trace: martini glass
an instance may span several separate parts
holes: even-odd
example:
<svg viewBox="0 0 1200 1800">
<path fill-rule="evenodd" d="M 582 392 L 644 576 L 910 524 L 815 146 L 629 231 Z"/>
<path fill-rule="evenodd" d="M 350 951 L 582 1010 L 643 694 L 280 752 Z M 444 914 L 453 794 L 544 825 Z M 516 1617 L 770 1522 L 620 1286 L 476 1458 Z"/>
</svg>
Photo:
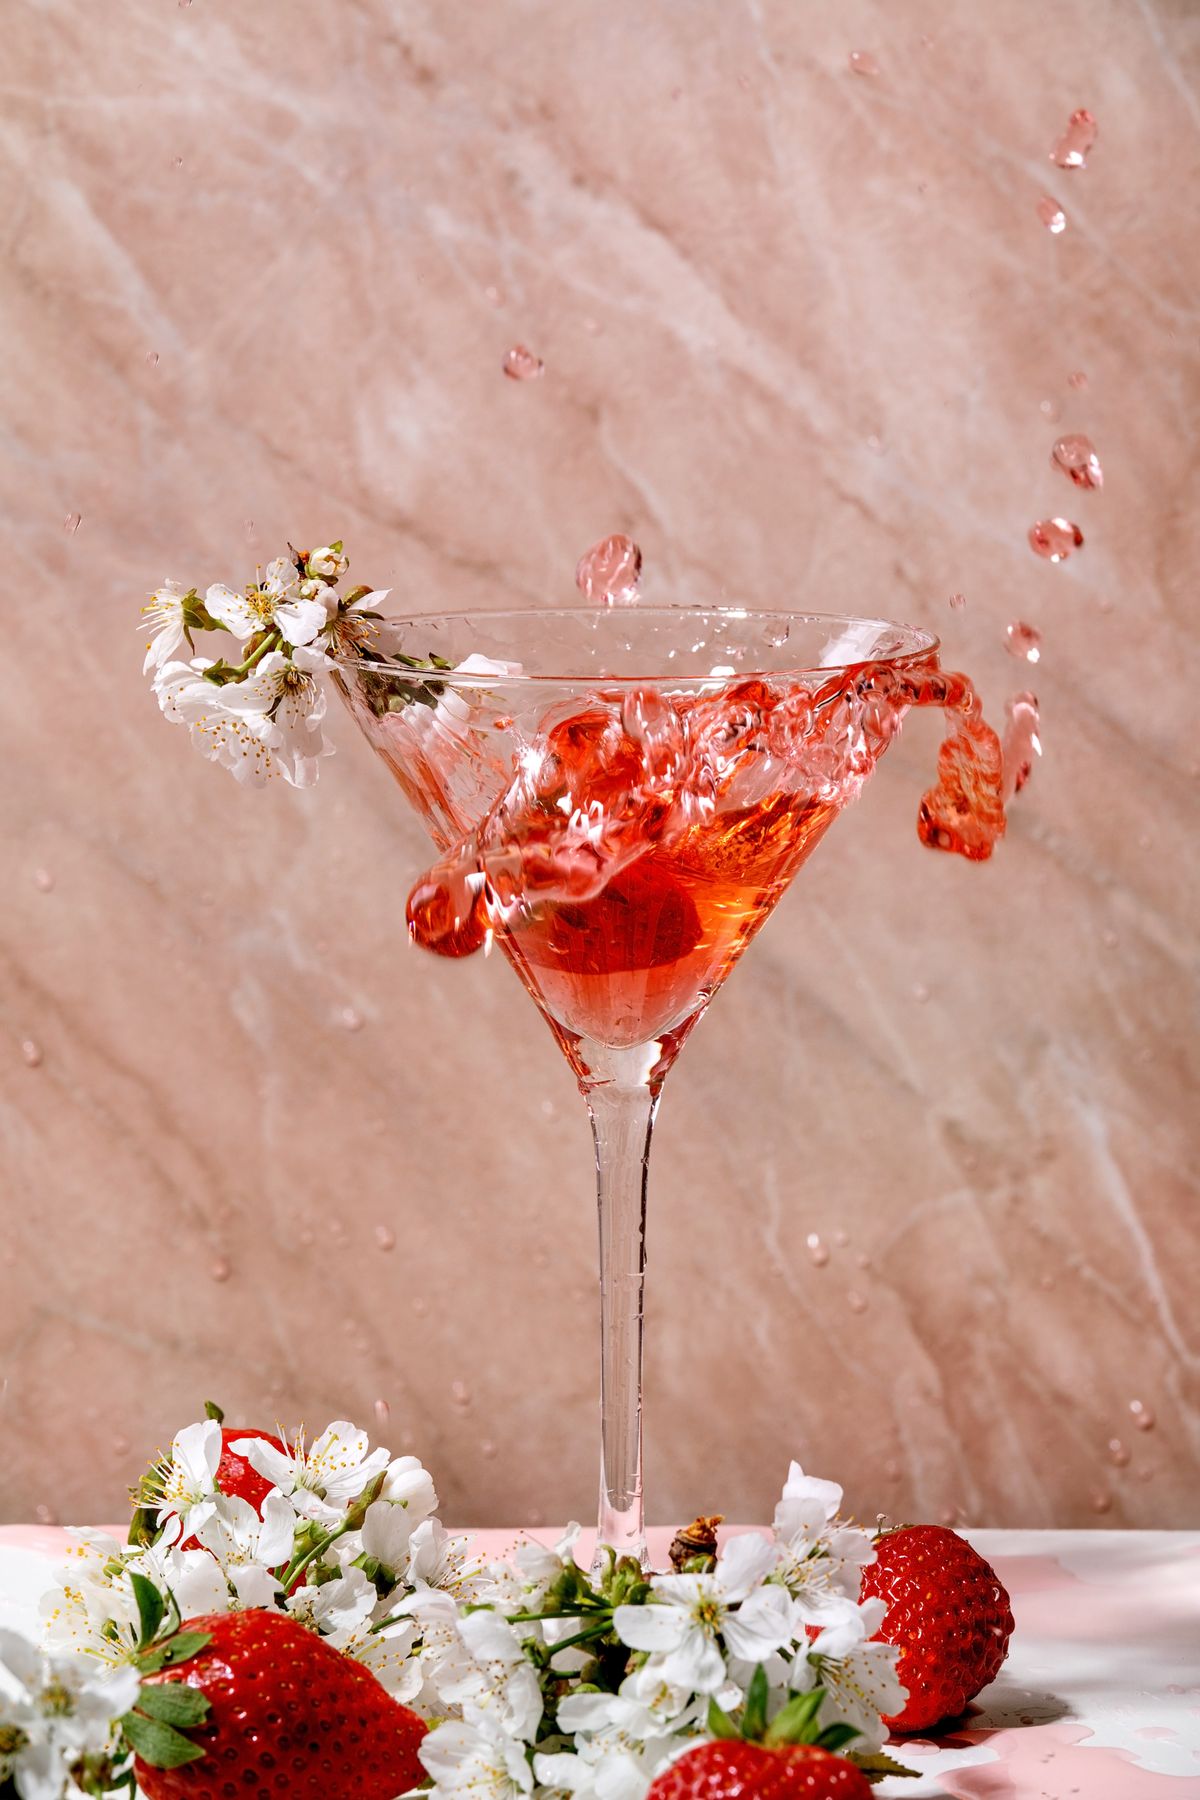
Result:
<svg viewBox="0 0 1200 1800">
<path fill-rule="evenodd" d="M 641 606 L 415 616 L 385 621 L 361 660 L 342 659 L 334 679 L 358 724 L 424 822 L 440 856 L 409 898 L 409 933 L 424 946 L 450 956 L 497 944 L 544 1017 L 577 1077 L 593 1130 L 599 1218 L 601 1322 L 601 1459 L 598 1545 L 645 1560 L 641 1451 L 644 1242 L 649 1150 L 663 1082 L 689 1033 L 798 870 L 884 752 L 905 710 L 939 681 L 936 637 L 907 625 L 837 616 Z"/>
</svg>

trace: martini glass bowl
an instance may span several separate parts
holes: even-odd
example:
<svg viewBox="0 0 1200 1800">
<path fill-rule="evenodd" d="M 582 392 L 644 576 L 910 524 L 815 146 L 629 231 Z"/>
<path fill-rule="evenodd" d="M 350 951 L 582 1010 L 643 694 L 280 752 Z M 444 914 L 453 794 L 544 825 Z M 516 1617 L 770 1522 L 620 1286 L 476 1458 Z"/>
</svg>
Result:
<svg viewBox="0 0 1200 1800">
<path fill-rule="evenodd" d="M 644 606 L 417 615 L 381 621 L 357 658 L 341 659 L 334 678 L 356 721 L 428 828 L 438 859 L 408 900 L 409 935 L 445 956 L 495 944 L 509 960 L 572 1065 L 588 1110 L 594 1138 L 600 1238 L 601 1344 L 601 1458 L 598 1544 L 645 1561 L 641 1455 L 642 1337 L 647 1170 L 653 1125 L 666 1074 L 715 993 L 837 814 L 859 791 L 893 736 L 919 682 L 937 671 L 937 638 L 914 627 L 841 615 Z"/>
</svg>

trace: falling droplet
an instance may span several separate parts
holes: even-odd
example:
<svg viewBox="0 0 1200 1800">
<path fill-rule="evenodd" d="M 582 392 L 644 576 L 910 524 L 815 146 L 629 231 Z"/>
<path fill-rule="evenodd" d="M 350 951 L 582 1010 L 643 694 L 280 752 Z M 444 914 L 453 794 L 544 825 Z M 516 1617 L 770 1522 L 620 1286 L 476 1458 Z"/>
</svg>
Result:
<svg viewBox="0 0 1200 1800">
<path fill-rule="evenodd" d="M 1036 554 L 1054 563 L 1066 561 L 1073 551 L 1082 548 L 1084 541 L 1083 534 L 1077 525 L 1061 517 L 1036 522 L 1029 530 L 1028 541 Z"/>
<path fill-rule="evenodd" d="M 817 1233 L 808 1233 L 806 1240 L 806 1245 L 810 1259 L 817 1268 L 825 1267 L 830 1261 L 830 1252 Z"/>
<path fill-rule="evenodd" d="M 771 647 L 780 648 L 787 642 L 790 635 L 790 622 L 785 619 L 780 621 L 773 620 L 768 623 L 763 631 L 764 641 Z"/>
<path fill-rule="evenodd" d="M 459 1407 L 466 1408 L 471 1404 L 471 1394 L 466 1384 L 460 1380 L 456 1380 L 451 1383 L 450 1393 L 453 1404 Z"/>
<path fill-rule="evenodd" d="M 1116 1467 L 1124 1467 L 1128 1465 L 1131 1459 L 1131 1454 L 1120 1438 L 1114 1437 L 1108 1441 L 1108 1453 L 1109 1459 Z"/>
<path fill-rule="evenodd" d="M 392 1228 L 385 1224 L 381 1223 L 375 1226 L 374 1235 L 377 1248 L 382 1252 L 391 1252 L 396 1246 L 396 1235 Z"/>
<path fill-rule="evenodd" d="M 874 56 L 868 51 L 854 50 L 849 53 L 848 61 L 850 69 L 856 74 L 869 77 L 878 76 L 880 72 L 879 64 Z"/>
<path fill-rule="evenodd" d="M 1092 1510 L 1098 1514 L 1104 1514 L 1110 1511 L 1112 1507 L 1112 1496 L 1106 1491 L 1097 1489 L 1093 1492 L 1091 1498 Z"/>
<path fill-rule="evenodd" d="M 232 1266 L 228 1258 L 224 1256 L 219 1256 L 211 1263 L 209 1271 L 211 1279 L 215 1282 L 222 1283 L 228 1281 L 232 1272 Z"/>
<path fill-rule="evenodd" d="M 152 369 L 157 367 L 160 359 L 159 354 L 155 351 L 148 351 L 146 355 L 145 359 L 148 366 Z"/>
<path fill-rule="evenodd" d="M 1066 473 L 1074 484 L 1084 489 L 1099 490 L 1104 485 L 1102 468 L 1092 440 L 1081 434 L 1068 434 L 1057 440 L 1052 450 L 1051 465 Z"/>
<path fill-rule="evenodd" d="M 374 1401 L 373 1410 L 377 1422 L 381 1427 L 386 1426 L 390 1419 L 391 1413 L 390 1405 L 385 1399 L 379 1398 Z"/>
<path fill-rule="evenodd" d="M 34 874 L 34 883 L 38 890 L 43 893 L 50 892 L 54 886 L 54 878 L 52 873 L 44 868 L 38 868 Z"/>
<path fill-rule="evenodd" d="M 176 156 L 173 160 L 173 166 L 177 169 L 182 168 L 184 160 L 182 156 Z"/>
<path fill-rule="evenodd" d="M 39 1044 L 30 1038 L 21 1042 L 21 1050 L 25 1063 L 31 1068 L 40 1067 L 43 1061 L 43 1052 Z"/>
<path fill-rule="evenodd" d="M 601 605 L 628 605 L 636 603 L 639 597 L 639 585 L 643 559 L 641 549 L 630 537 L 617 533 L 597 542 L 580 559 L 575 572 L 576 585 L 587 599 Z"/>
<path fill-rule="evenodd" d="M 1055 144 L 1050 154 L 1050 160 L 1063 169 L 1072 170 L 1086 167 L 1087 158 L 1098 136 L 1098 127 L 1094 117 L 1087 109 L 1079 109 L 1071 114 L 1065 131 Z"/>
<path fill-rule="evenodd" d="M 1052 235 L 1062 234 L 1067 224 L 1066 214 L 1056 200 L 1051 195 L 1043 195 L 1037 203 L 1036 212 L 1040 221 Z"/>
<path fill-rule="evenodd" d="M 1085 371 L 1077 370 L 1068 374 L 1067 382 L 1070 387 L 1077 390 L 1085 389 L 1088 385 L 1088 377 Z"/>
<path fill-rule="evenodd" d="M 966 596 L 961 593 L 955 593 L 950 595 L 948 603 L 951 609 L 956 611 L 960 611 L 964 609 L 966 605 Z"/>
<path fill-rule="evenodd" d="M 497 1446 L 491 1439 L 483 1439 L 480 1445 L 480 1453 L 484 1458 L 489 1460 L 494 1459 L 497 1454 Z"/>
<path fill-rule="evenodd" d="M 847 1303 L 851 1311 L 857 1314 L 863 1314 L 868 1308 L 868 1299 L 856 1290 L 850 1290 L 847 1294 Z"/>
<path fill-rule="evenodd" d="M 360 1014 L 352 1007 L 344 1007 L 340 1014 L 340 1023 L 347 1031 L 356 1032 L 362 1028 L 363 1020 Z"/>
<path fill-rule="evenodd" d="M 1023 692 L 1010 697 L 1006 704 L 1008 722 L 1002 740 L 1002 798 L 1006 801 L 1025 786 L 1032 772 L 1034 759 L 1043 753 L 1039 732 L 1040 710 L 1036 696 L 1030 692 Z"/>
<path fill-rule="evenodd" d="M 1036 628 L 1021 620 L 1014 620 L 1006 626 L 1006 646 L 1010 654 L 1033 663 L 1040 661 L 1042 640 L 1041 634 Z"/>
<path fill-rule="evenodd" d="M 509 378 L 515 381 L 528 381 L 541 378 L 544 368 L 544 362 L 523 345 L 517 343 L 506 352 L 502 365 L 503 373 Z"/>
<path fill-rule="evenodd" d="M 65 516 L 63 528 L 68 535 L 74 535 L 77 531 L 82 521 L 81 513 L 71 512 Z"/>
<path fill-rule="evenodd" d="M 1138 1399 L 1130 1400 L 1129 1408 L 1135 1427 L 1142 1431 L 1150 1431 L 1155 1427 L 1156 1419 L 1153 1409 Z"/>
</svg>

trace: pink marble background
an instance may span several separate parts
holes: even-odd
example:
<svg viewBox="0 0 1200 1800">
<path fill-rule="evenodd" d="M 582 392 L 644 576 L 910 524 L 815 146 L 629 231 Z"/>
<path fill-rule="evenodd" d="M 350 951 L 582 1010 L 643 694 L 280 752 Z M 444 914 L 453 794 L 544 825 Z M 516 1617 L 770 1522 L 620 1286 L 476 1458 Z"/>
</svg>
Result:
<svg viewBox="0 0 1200 1800">
<path fill-rule="evenodd" d="M 0 1519 L 112 1516 L 138 1464 L 211 1394 L 247 1423 L 391 1415 L 382 1437 L 431 1463 L 449 1518 L 512 1524 L 592 1512 L 596 1362 L 588 1142 L 573 1083 L 532 1007 L 500 964 L 452 966 L 406 952 L 400 909 L 425 847 L 347 720 L 318 792 L 243 795 L 162 725 L 140 679 L 136 608 L 163 576 L 238 582 L 285 543 L 345 536 L 359 574 L 429 608 L 569 601 L 576 555 L 605 531 L 629 529 L 646 549 L 648 591 L 889 612 L 937 627 L 996 713 L 1031 678 L 1044 705 L 1046 756 L 994 864 L 973 869 L 921 851 L 912 824 L 937 734 L 918 718 L 872 790 L 821 851 L 683 1056 L 662 1111 L 651 1222 L 647 1474 L 654 1519 L 704 1506 L 763 1516 L 790 1455 L 844 1479 L 856 1509 L 993 1524 L 1196 1525 L 1200 1443 L 1195 1091 L 1195 580 L 1200 13 L 1180 1 L 598 1 L 46 0 L 7 19 L 0 105 L 4 619 L 0 1037 Z M 1107 473 L 1102 495 L 1077 495 L 1047 461 L 1062 429 L 1090 431 Z M 1060 569 L 1030 554 L 1027 526 L 1056 511 L 1079 519 L 1087 546 Z M 1076 105 L 1101 121 L 1086 173 L 1052 170 L 1047 149 Z M 1003 628 L 1020 615 L 1045 633 L 1036 671 L 1007 656 Z M 521 340 L 547 361 L 539 384 L 505 382 L 499 362 Z M 1069 226 L 1053 238 L 1035 216 L 1043 192 L 1061 199 Z M 851 49 L 875 55 L 877 77 L 850 72 Z"/>
</svg>

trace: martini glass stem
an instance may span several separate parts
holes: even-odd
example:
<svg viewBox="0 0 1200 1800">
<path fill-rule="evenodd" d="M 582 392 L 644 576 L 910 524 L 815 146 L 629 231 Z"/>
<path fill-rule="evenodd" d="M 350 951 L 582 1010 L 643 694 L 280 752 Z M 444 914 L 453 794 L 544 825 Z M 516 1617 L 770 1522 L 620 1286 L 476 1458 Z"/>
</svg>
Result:
<svg viewBox="0 0 1200 1800">
<path fill-rule="evenodd" d="M 649 1154 L 659 1088 L 603 1084 L 585 1093 L 595 1145 L 600 1251 L 601 1326 L 601 1466 L 597 1556 L 601 1545 L 646 1562 L 642 1489 L 642 1366 L 646 1204 Z"/>
</svg>

